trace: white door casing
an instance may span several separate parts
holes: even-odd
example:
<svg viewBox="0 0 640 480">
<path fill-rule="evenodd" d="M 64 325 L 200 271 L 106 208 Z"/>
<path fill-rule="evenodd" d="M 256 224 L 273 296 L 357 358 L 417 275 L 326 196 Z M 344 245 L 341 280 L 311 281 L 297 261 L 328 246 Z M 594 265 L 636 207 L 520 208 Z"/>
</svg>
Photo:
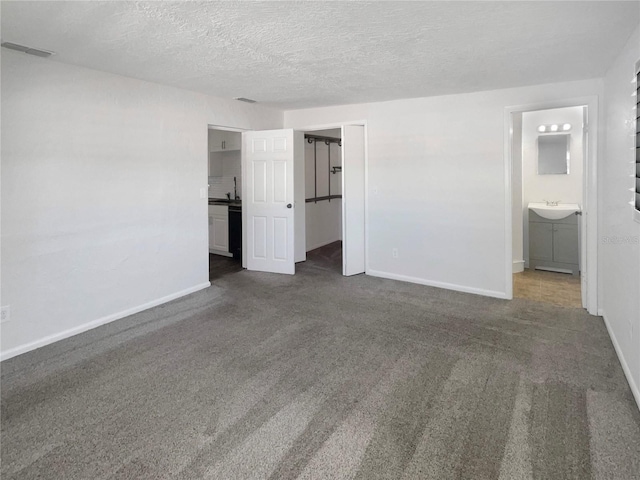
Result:
<svg viewBox="0 0 640 480">
<path fill-rule="evenodd" d="M 243 132 L 242 162 L 244 175 L 243 188 L 243 206 L 246 230 L 246 243 L 243 256 L 246 260 L 246 268 L 250 270 L 289 274 L 295 274 L 294 251 L 294 147 L 295 139 L 302 143 L 302 134 L 295 135 L 293 129 Z"/>
<path fill-rule="evenodd" d="M 579 219 L 578 225 L 579 225 L 580 262 L 581 276 L 581 291 L 582 307 L 586 309 L 588 308 L 587 300 L 588 296 L 588 284 L 589 276 L 586 271 L 588 242 L 587 227 L 586 210 L 585 206 L 587 199 L 587 194 L 589 187 L 587 171 L 587 163 L 585 160 L 589 158 L 589 137 L 588 114 L 588 109 L 585 105 L 583 108 L 583 121 L 582 154 L 585 167 L 583 171 L 583 188 L 582 215 Z"/>
<path fill-rule="evenodd" d="M 349 276 L 365 272 L 365 143 L 364 126 L 358 125 L 343 125 L 342 129 L 343 187 L 342 209 L 343 251 L 343 275 Z"/>
<path fill-rule="evenodd" d="M 304 133 L 297 130 L 294 134 L 294 238 L 294 260 L 296 263 L 306 261 L 306 212 L 305 189 L 305 180 Z"/>
</svg>

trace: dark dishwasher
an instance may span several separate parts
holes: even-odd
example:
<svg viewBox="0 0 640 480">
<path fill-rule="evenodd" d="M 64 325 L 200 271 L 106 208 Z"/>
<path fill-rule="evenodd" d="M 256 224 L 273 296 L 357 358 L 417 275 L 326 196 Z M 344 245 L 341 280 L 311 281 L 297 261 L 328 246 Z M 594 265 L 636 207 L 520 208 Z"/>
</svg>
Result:
<svg viewBox="0 0 640 480">
<path fill-rule="evenodd" d="M 229 206 L 229 252 L 232 253 L 234 258 L 241 259 L 242 257 L 242 218 L 241 207 L 237 206 Z"/>
</svg>

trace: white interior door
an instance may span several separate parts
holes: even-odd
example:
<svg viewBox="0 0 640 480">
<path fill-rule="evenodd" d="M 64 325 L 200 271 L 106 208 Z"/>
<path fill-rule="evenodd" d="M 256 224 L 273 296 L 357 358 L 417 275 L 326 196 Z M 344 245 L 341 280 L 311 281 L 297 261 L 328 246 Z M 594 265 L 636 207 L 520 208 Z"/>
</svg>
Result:
<svg viewBox="0 0 640 480">
<path fill-rule="evenodd" d="M 243 168 L 243 216 L 246 233 L 243 257 L 246 259 L 246 268 L 250 270 L 289 274 L 295 274 L 294 251 L 294 137 L 294 131 L 291 129 L 243 132 L 243 146 L 242 150 Z M 304 140 L 299 137 L 299 144 Z"/>
<path fill-rule="evenodd" d="M 343 251 L 343 275 L 348 276 L 365 272 L 365 147 L 364 126 L 346 125 L 342 127 L 343 188 L 342 211 Z"/>
</svg>

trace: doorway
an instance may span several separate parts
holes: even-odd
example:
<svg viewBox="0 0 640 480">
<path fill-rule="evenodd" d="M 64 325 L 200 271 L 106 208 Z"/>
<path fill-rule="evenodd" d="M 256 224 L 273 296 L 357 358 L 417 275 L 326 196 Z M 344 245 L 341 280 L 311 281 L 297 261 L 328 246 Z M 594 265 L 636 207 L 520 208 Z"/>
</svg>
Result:
<svg viewBox="0 0 640 480">
<path fill-rule="evenodd" d="M 295 263 L 306 260 L 307 246 L 319 247 L 314 236 L 307 239 L 306 216 L 307 206 L 313 202 L 312 209 L 321 204 L 316 210 L 329 214 L 316 218 L 325 218 L 333 231 L 320 227 L 319 243 L 325 245 L 342 240 L 342 273 L 347 276 L 365 272 L 365 171 L 366 161 L 364 125 L 333 125 L 299 130 L 288 129 L 244 132 L 243 137 L 243 173 L 248 180 L 244 185 L 243 224 L 245 228 L 243 248 L 243 262 L 246 269 L 276 273 L 295 274 Z M 305 175 L 306 160 L 313 165 L 312 175 Z M 318 148 L 326 150 L 326 162 L 318 158 Z M 305 144 L 307 149 L 315 149 L 316 156 L 305 155 Z M 312 192 L 307 192 L 306 182 L 314 185 Z M 341 216 L 330 215 L 331 209 L 340 211 Z M 328 135 L 318 135 L 319 130 L 330 130 Z M 332 135 L 337 127 L 341 136 Z M 317 228 L 317 222 L 313 221 L 309 226 Z M 341 183 L 337 180 L 339 173 L 342 178 Z M 340 164 L 334 160 L 342 158 Z"/>
<path fill-rule="evenodd" d="M 596 138 L 588 133 L 597 126 L 597 100 L 593 97 L 532 106 L 506 108 L 508 174 L 507 181 L 509 185 L 507 243 L 508 256 L 507 277 L 508 297 L 524 298 L 558 305 L 585 308 L 592 314 L 597 314 L 597 253 L 596 196 Z M 556 145 L 559 170 L 548 170 L 546 155 L 549 145 Z"/>
<path fill-rule="evenodd" d="M 327 267 L 336 272 L 342 273 L 343 246 L 342 217 L 342 132 L 340 127 L 332 129 L 304 132 L 305 141 L 304 156 L 305 180 L 304 184 L 305 198 L 305 243 L 306 261 L 314 262 Z"/>
<path fill-rule="evenodd" d="M 365 125 L 349 125 L 309 128 L 303 129 L 306 138 L 305 159 L 305 244 L 308 251 L 321 247 L 323 257 L 341 255 L 342 266 L 341 272 L 344 277 L 365 273 L 366 269 L 366 131 Z M 323 225 L 331 225 L 331 229 L 326 229 Z M 307 168 L 313 168 L 311 175 Z M 322 160 L 326 154 L 326 162 Z"/>
<path fill-rule="evenodd" d="M 240 131 L 223 127 L 208 126 L 208 156 L 207 163 L 208 187 L 208 223 L 209 245 L 209 280 L 213 281 L 242 270 L 242 221 L 241 217 L 242 203 L 241 195 L 242 187 L 242 173 L 241 154 L 242 140 Z"/>
</svg>

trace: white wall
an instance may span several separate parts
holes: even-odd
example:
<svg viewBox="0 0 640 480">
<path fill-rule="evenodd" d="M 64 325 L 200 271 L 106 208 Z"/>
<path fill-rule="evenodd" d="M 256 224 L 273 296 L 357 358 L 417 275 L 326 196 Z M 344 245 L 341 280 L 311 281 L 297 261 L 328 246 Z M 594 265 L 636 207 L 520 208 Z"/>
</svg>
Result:
<svg viewBox="0 0 640 480">
<path fill-rule="evenodd" d="M 499 297 L 506 296 L 506 261 L 506 234 L 505 230 L 507 205 L 504 124 L 505 106 L 536 104 L 600 94 L 601 80 L 580 81 L 467 94 L 333 107 L 286 111 L 284 118 L 286 127 L 301 128 L 311 125 L 332 125 L 363 120 L 367 122 L 368 150 L 368 178 L 367 273 Z M 398 248 L 398 258 L 392 258 L 392 248 Z"/>
<path fill-rule="evenodd" d="M 528 203 L 533 202 L 554 201 L 559 200 L 563 203 L 572 203 L 583 204 L 583 134 L 582 130 L 583 116 L 583 106 L 542 110 L 523 113 L 522 130 L 522 158 L 523 192 L 522 203 L 513 205 L 514 210 L 521 209 L 522 213 L 522 226 L 524 246 L 522 254 L 527 268 L 529 263 L 528 220 Z M 570 160 L 569 175 L 538 175 L 537 170 L 538 151 L 537 144 L 539 133 L 537 129 L 540 125 L 571 123 L 572 127 L 570 134 Z"/>
<path fill-rule="evenodd" d="M 341 219 L 342 217 L 342 205 L 340 199 L 334 199 L 330 201 L 323 201 L 316 203 L 306 203 L 306 252 L 342 239 Z"/>
<path fill-rule="evenodd" d="M 211 163 L 218 162 L 222 165 L 221 176 L 209 176 L 209 197 L 222 199 L 226 198 L 226 193 L 230 193 L 232 199 L 234 196 L 234 176 L 236 180 L 236 186 L 235 191 L 241 198 L 242 186 L 242 173 L 241 150 L 234 150 L 225 152 L 214 152 L 210 153 L 210 159 Z"/>
<path fill-rule="evenodd" d="M 227 131 L 223 132 L 224 137 L 221 137 L 219 130 L 210 128 L 208 132 L 209 160 L 209 198 L 217 198 L 222 199 L 226 198 L 226 194 L 230 192 L 232 199 L 234 195 L 234 176 L 237 195 L 241 197 L 242 185 L 242 173 L 241 152 L 240 147 L 242 142 L 240 132 L 231 132 Z M 237 145 L 237 149 L 223 151 L 219 150 L 222 140 L 220 139 L 225 137 L 227 144 Z"/>
<path fill-rule="evenodd" d="M 631 82 L 635 64 L 640 58 L 640 27 L 635 32 L 607 74 L 604 81 L 606 142 L 604 157 L 600 163 L 600 213 L 600 251 L 602 287 L 602 308 L 604 317 L 637 401 L 640 407 L 640 224 L 632 220 L 631 195 L 634 154 L 634 143 L 635 109 L 631 108 L 636 98 L 631 96 L 634 86 Z"/>
<path fill-rule="evenodd" d="M 2 280 L 2 305 L 11 305 L 11 321 L 2 325 L 1 348 L 3 359 L 208 285 L 207 199 L 199 196 L 207 181 L 207 124 L 252 129 L 281 128 L 282 112 L 54 62 L 2 49 Z"/>
<path fill-rule="evenodd" d="M 313 198 L 316 190 L 314 183 L 314 168 L 318 169 L 315 179 L 317 183 L 317 196 L 324 196 L 329 195 L 329 186 L 331 195 L 340 195 L 342 191 L 342 173 L 331 174 L 328 169 L 329 163 L 328 153 L 330 148 L 332 166 L 340 166 L 342 162 L 342 149 L 338 144 L 332 143 L 328 147 L 323 141 L 316 142 L 315 149 L 316 162 L 314 165 L 314 145 L 305 141 L 305 198 Z M 305 207 L 306 221 L 306 252 L 336 241 L 341 240 L 342 236 L 341 220 L 342 216 L 342 199 L 333 199 L 329 201 L 323 201 L 306 203 Z M 330 136 L 325 132 L 311 132 L 309 133 L 325 136 Z M 339 138 L 339 133 L 335 138 Z"/>
</svg>

